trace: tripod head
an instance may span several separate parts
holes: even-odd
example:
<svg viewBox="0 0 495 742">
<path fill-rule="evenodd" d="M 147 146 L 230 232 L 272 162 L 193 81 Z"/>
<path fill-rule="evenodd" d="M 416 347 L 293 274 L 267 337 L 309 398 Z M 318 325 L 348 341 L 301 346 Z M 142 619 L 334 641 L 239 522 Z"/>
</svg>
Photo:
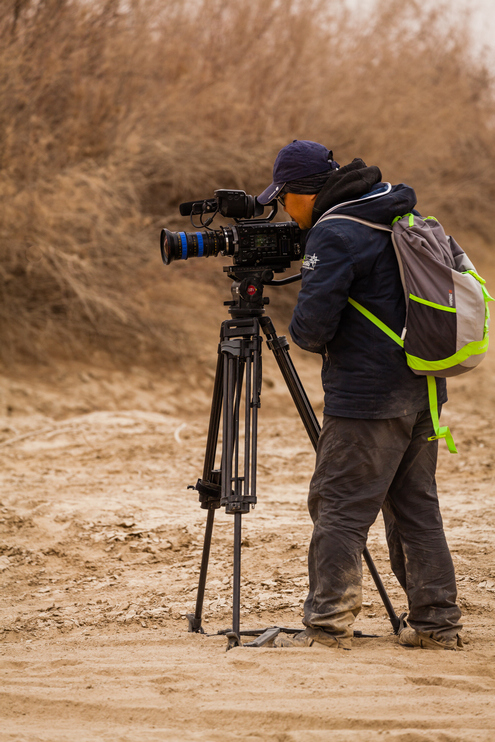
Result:
<svg viewBox="0 0 495 742">
<path fill-rule="evenodd" d="M 274 280 L 274 270 L 266 267 L 258 267 L 233 265 L 222 268 L 233 281 L 231 291 L 233 299 L 224 303 L 225 306 L 229 306 L 229 312 L 234 318 L 243 317 L 261 317 L 265 311 L 264 307 L 269 303 L 269 297 L 263 297 L 263 290 L 265 285 L 276 286 L 285 285 L 302 279 L 301 273 L 278 280 Z"/>
</svg>

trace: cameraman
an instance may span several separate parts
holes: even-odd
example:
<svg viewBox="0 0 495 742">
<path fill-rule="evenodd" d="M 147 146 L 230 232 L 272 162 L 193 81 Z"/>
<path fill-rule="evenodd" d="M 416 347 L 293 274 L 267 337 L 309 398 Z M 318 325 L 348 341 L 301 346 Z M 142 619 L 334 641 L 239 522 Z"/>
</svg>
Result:
<svg viewBox="0 0 495 742">
<path fill-rule="evenodd" d="M 314 526 L 309 551 L 309 593 L 304 606 L 304 630 L 292 638 L 281 633 L 274 646 L 304 647 L 319 644 L 350 649 L 353 623 L 362 606 L 362 554 L 370 527 L 382 508 L 392 569 L 408 597 L 408 626 L 399 633 L 399 645 L 429 649 L 456 649 L 460 644 L 460 610 L 456 603 L 456 587 L 453 563 L 444 534 L 435 481 L 438 441 L 427 441 L 432 432 L 426 378 L 414 374 L 407 365 L 404 350 L 348 302 L 351 296 L 400 336 L 405 321 L 405 299 L 390 234 L 347 219 L 317 222 L 327 211 L 386 225 L 414 209 L 417 200 L 412 187 L 382 183 L 380 170 L 357 159 L 340 168 L 327 148 L 313 141 L 296 140 L 279 151 L 274 167 L 272 184 L 257 198 L 264 205 L 276 198 L 301 229 L 309 229 L 302 267 L 302 284 L 290 326 L 291 338 L 303 349 L 323 355 L 324 420 L 318 444 L 315 471 L 310 484 L 309 509 Z M 436 379 L 439 405 L 447 401 L 445 380 Z"/>
</svg>

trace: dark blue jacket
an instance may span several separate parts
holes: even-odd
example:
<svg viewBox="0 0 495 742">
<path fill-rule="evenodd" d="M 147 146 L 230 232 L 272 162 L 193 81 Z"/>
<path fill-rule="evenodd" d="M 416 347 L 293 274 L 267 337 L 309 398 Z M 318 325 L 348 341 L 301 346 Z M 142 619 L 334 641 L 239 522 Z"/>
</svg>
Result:
<svg viewBox="0 0 495 742">
<path fill-rule="evenodd" d="M 323 355 L 322 381 L 325 394 L 324 414 L 355 418 L 389 418 L 402 416 L 429 408 L 426 378 L 415 375 L 407 365 L 403 349 L 347 302 L 350 296 L 374 314 L 400 336 L 405 322 L 405 299 L 390 234 L 347 220 L 328 220 L 315 225 L 308 233 L 302 270 L 302 285 L 289 329 L 294 342 L 302 348 Z M 343 214 L 390 226 L 395 216 L 411 212 L 416 204 L 415 191 L 408 186 L 377 183 L 364 197 L 334 206 L 331 214 Z M 446 380 L 437 379 L 439 405 L 446 401 Z"/>
</svg>

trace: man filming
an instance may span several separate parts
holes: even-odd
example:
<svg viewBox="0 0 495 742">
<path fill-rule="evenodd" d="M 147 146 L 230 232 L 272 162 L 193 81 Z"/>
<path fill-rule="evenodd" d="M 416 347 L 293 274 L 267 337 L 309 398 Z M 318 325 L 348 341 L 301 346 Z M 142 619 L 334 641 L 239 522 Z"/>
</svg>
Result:
<svg viewBox="0 0 495 742">
<path fill-rule="evenodd" d="M 402 349 L 349 302 L 349 297 L 363 305 L 399 336 L 404 325 L 405 303 L 398 265 L 389 233 L 361 224 L 358 219 L 390 226 L 395 217 L 412 212 L 417 202 L 412 187 L 382 183 L 380 170 L 357 159 L 340 168 L 327 148 L 313 141 L 296 140 L 279 151 L 274 167 L 272 184 L 257 198 L 264 205 L 277 198 L 287 213 L 303 230 L 309 230 L 302 268 L 302 284 L 290 326 L 291 339 L 303 349 L 323 355 L 324 418 L 309 495 L 309 509 L 314 526 L 309 551 L 309 592 L 304 607 L 304 630 L 292 637 L 280 633 L 274 646 L 291 647 L 325 646 L 350 649 L 354 621 L 362 606 L 362 555 L 369 529 L 382 508 L 392 569 L 408 597 L 408 626 L 399 633 L 399 645 L 429 649 L 455 649 L 462 644 L 458 635 L 461 628 L 453 563 L 445 537 L 438 502 L 435 478 L 438 441 L 427 441 L 433 433 L 426 379 L 411 372 Z M 447 401 L 445 379 L 436 379 L 439 404 Z M 332 214 L 356 218 L 317 221 L 331 209 Z"/>
</svg>

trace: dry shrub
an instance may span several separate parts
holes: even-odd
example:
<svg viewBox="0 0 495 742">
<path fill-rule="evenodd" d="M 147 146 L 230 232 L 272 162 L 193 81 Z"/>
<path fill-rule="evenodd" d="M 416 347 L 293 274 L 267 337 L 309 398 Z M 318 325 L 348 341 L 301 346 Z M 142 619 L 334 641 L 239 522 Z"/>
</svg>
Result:
<svg viewBox="0 0 495 742">
<path fill-rule="evenodd" d="M 175 212 L 180 201 L 211 196 L 216 187 L 239 187 L 256 194 L 269 182 L 273 159 L 280 146 L 295 138 L 315 139 L 330 146 L 341 164 L 357 156 L 381 167 L 385 180 L 407 181 L 417 189 L 422 209 L 437 216 L 456 234 L 463 230 L 478 247 L 476 257 L 491 241 L 491 205 L 495 196 L 491 168 L 495 153 L 493 81 L 474 51 L 464 26 L 445 28 L 441 6 L 429 12 L 414 0 L 385 0 L 366 23 L 347 11 L 343 2 L 328 0 L 132 0 L 123 4 L 113 0 L 3 0 L 0 9 L 0 190 L 2 262 L 0 267 L 1 357 L 4 363 L 28 359 L 85 358 L 94 353 L 110 355 L 114 362 L 164 360 L 174 363 L 195 354 L 194 306 L 200 293 L 217 321 L 228 289 L 218 260 L 160 267 L 157 244 L 159 226 L 188 228 Z M 192 319 L 181 325 L 185 307 Z"/>
</svg>

